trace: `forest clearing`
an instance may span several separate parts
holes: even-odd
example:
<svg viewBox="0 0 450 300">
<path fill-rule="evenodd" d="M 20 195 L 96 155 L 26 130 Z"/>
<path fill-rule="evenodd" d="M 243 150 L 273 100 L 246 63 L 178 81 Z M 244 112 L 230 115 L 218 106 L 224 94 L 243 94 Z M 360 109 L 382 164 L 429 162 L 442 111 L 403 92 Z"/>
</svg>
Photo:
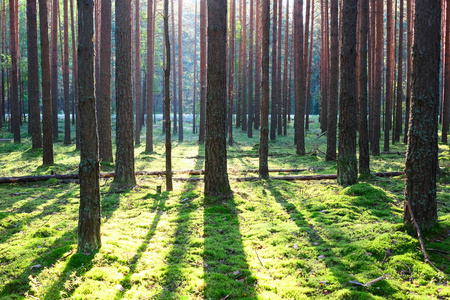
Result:
<svg viewBox="0 0 450 300">
<path fill-rule="evenodd" d="M 102 247 L 97 253 L 76 253 L 79 199 L 80 195 L 77 180 L 48 180 L 43 182 L 0 184 L 0 298 L 7 299 L 226 299 L 445 299 L 449 297 L 448 275 L 450 271 L 450 175 L 444 171 L 438 182 L 438 227 L 424 234 L 424 242 L 431 260 L 442 272 L 438 273 L 425 262 L 417 238 L 407 233 L 403 226 L 404 175 L 390 178 L 368 176 L 355 185 L 348 187 L 339 186 L 335 180 L 300 181 L 261 180 L 250 182 L 238 182 L 235 178 L 252 175 L 232 171 L 257 168 L 257 137 L 249 140 L 244 132 L 235 131 L 235 145 L 228 147 L 228 166 L 233 195 L 230 199 L 204 198 L 202 182 L 174 181 L 174 191 L 157 193 L 157 186 L 164 186 L 164 176 L 137 176 L 137 185 L 131 188 L 122 188 L 112 184 L 112 179 L 101 179 L 102 223 Z M 54 166 L 41 166 L 42 150 L 31 150 L 29 137 L 21 144 L 0 142 L 0 177 L 12 176 L 77 173 L 79 153 L 74 146 L 64 146 L 62 142 L 55 143 L 56 156 Z M 270 144 L 269 169 L 306 169 L 294 174 L 272 173 L 270 176 L 336 174 L 336 162 L 325 162 L 326 140 L 321 136 L 316 115 L 307 136 L 307 156 L 293 155 L 292 135 L 293 129 L 290 125 L 288 135 Z M 202 169 L 204 164 L 204 147 L 188 129 L 184 142 L 173 146 L 173 170 Z M 146 153 L 143 145 L 136 145 L 136 171 L 164 170 L 164 134 L 155 134 L 155 153 Z M 371 158 L 371 168 L 374 172 L 403 171 L 405 146 L 399 143 L 390 153 Z M 441 145 L 439 157 L 443 170 L 449 170 L 449 145 Z M 102 163 L 102 172 L 114 171 L 114 164 Z M 365 287 L 351 282 L 364 284 L 385 275 L 388 277 Z M 175 177 L 201 177 L 197 175 L 176 174 Z"/>
</svg>

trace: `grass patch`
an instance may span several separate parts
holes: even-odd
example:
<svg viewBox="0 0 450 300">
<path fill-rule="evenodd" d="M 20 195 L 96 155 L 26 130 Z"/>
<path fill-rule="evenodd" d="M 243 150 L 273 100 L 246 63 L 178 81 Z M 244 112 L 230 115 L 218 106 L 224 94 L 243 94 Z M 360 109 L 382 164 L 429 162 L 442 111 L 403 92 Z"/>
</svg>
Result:
<svg viewBox="0 0 450 300">
<path fill-rule="evenodd" d="M 38 298 L 43 299 L 222 299 L 388 299 L 447 299 L 450 295 L 448 284 L 450 238 L 450 195 L 448 168 L 448 146 L 441 144 L 440 163 L 444 169 L 438 184 L 439 224 L 433 231 L 424 233 L 424 241 L 432 260 L 443 272 L 437 273 L 425 263 L 417 240 L 402 230 L 404 178 L 364 177 L 358 184 L 343 188 L 333 181 L 299 182 L 268 181 L 238 182 L 234 178 L 242 174 L 230 172 L 233 195 L 230 199 L 204 198 L 203 183 L 174 182 L 174 192 L 157 194 L 156 187 L 164 184 L 164 177 L 139 176 L 135 188 L 123 190 L 111 184 L 112 180 L 101 180 L 102 210 L 102 248 L 96 253 L 76 253 L 79 194 L 79 186 L 75 183 L 66 183 L 55 180 L 37 183 L 0 185 L 0 299 Z M 58 141 L 55 145 L 55 166 L 42 166 L 40 150 L 30 150 L 31 142 L 27 137 L 22 145 L 10 143 L 0 144 L 1 176 L 59 173 L 76 173 L 79 159 L 75 146 L 64 146 Z M 307 138 L 307 156 L 283 155 L 296 152 L 292 142 L 292 126 L 287 137 L 279 136 L 270 146 L 269 168 L 306 168 L 305 174 L 330 174 L 336 171 L 336 162 L 325 162 L 325 137 L 317 138 L 317 124 L 313 123 Z M 235 131 L 235 144 L 229 148 L 229 170 L 257 168 L 258 131 L 251 140 L 243 132 Z M 204 162 L 204 146 L 197 143 L 197 138 L 187 128 L 183 144 L 174 143 L 174 169 L 202 169 Z M 155 152 L 146 154 L 143 143 L 135 148 L 136 170 L 164 170 L 164 154 L 163 135 L 155 135 Z M 397 171 L 403 169 L 404 157 L 397 154 L 384 154 L 371 160 L 373 171 Z M 350 281 L 367 282 L 387 273 L 390 277 L 367 288 L 352 285 Z M 114 171 L 114 163 L 102 163 L 102 171 Z M 407 148 L 400 143 L 393 151 L 404 152 Z M 162 132 L 157 125 L 155 132 Z"/>
</svg>

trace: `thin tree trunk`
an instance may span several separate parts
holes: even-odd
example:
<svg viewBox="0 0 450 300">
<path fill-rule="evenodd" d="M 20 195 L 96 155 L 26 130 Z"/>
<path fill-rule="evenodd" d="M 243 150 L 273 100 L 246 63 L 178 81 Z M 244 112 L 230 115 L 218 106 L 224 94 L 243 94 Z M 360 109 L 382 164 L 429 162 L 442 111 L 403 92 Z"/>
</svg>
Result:
<svg viewBox="0 0 450 300">
<path fill-rule="evenodd" d="M 172 174 L 172 147 L 171 136 L 170 103 L 170 70 L 171 60 L 169 31 L 168 20 L 168 0 L 164 0 L 164 34 L 165 38 L 166 60 L 164 72 L 164 87 L 165 91 L 164 100 L 164 108 L 166 117 L 164 121 L 165 125 L 165 144 L 166 160 L 165 164 L 166 174 L 166 191 L 173 191 Z M 172 3 L 173 6 L 173 0 Z"/>
<path fill-rule="evenodd" d="M 235 36 L 236 30 L 235 26 L 236 22 L 236 5 L 235 0 L 231 0 L 230 7 L 230 33 L 229 44 L 228 67 L 228 74 L 229 78 L 228 81 L 229 99 L 228 108 L 229 106 L 228 113 L 228 144 L 231 145 L 233 144 L 233 121 L 234 87 L 234 77 L 235 47 Z"/>
<path fill-rule="evenodd" d="M 52 112 L 52 116 L 53 138 L 58 141 L 58 113 L 59 109 L 58 96 L 58 53 L 57 51 L 58 43 L 57 39 L 58 35 L 58 28 L 57 24 L 58 16 L 58 12 L 59 0 L 52 0 L 51 31 L 51 80 Z"/>
<path fill-rule="evenodd" d="M 193 93 L 193 133 L 195 134 L 197 130 L 196 129 L 196 92 L 197 86 L 196 88 L 197 72 L 197 0 L 195 0 L 195 11 L 194 20 L 195 18 L 194 25 L 194 54 L 194 72 Z"/>
<path fill-rule="evenodd" d="M 49 55 L 48 17 L 47 1 L 45 0 L 39 0 L 39 23 L 40 29 L 41 51 L 42 86 L 43 123 L 43 165 L 51 165 L 54 163 L 53 148 L 52 118 L 52 108 L 51 85 L 50 60 Z"/>
<path fill-rule="evenodd" d="M 448 136 L 450 116 L 450 17 L 449 19 L 450 13 L 450 1 L 446 0 L 446 15 L 445 38 L 445 53 L 444 57 L 445 61 L 444 68 L 444 86 L 442 110 L 442 129 L 441 138 L 443 143 L 448 143 Z"/>
<path fill-rule="evenodd" d="M 272 53 L 271 51 L 272 64 L 271 79 L 272 77 L 271 88 L 271 96 L 270 129 L 270 140 L 276 140 L 277 118 L 277 102 L 278 104 L 277 98 L 278 94 L 277 93 L 277 82 L 278 78 L 277 73 L 277 42 L 278 44 L 277 37 L 277 28 L 278 22 L 277 23 L 278 14 L 278 5 L 277 0 L 273 0 L 272 19 L 273 17 L 272 28 Z"/>
<path fill-rule="evenodd" d="M 253 138 L 254 106 L 253 100 L 254 82 L 254 42 L 253 38 L 254 30 L 254 0 L 250 0 L 250 10 L 249 43 L 249 51 L 248 74 L 248 119 L 247 134 L 248 138 Z"/>
<path fill-rule="evenodd" d="M 328 44 L 329 37 L 328 14 L 328 0 L 321 0 L 321 9 L 322 27 L 321 50 L 321 54 L 320 65 L 321 69 L 320 73 L 321 95 L 320 126 L 322 132 L 326 131 L 328 127 L 327 120 L 328 122 L 328 97 L 329 93 L 328 90 L 329 80 L 328 76 L 329 66 L 329 42 Z"/>
<path fill-rule="evenodd" d="M 406 67 L 406 90 L 405 113 L 405 120 L 404 135 L 403 142 L 407 143 L 408 139 L 409 125 L 410 114 L 411 94 L 411 87 L 412 65 L 412 59 L 411 54 L 413 38 L 414 30 L 413 32 L 414 23 L 414 19 L 413 17 L 414 11 L 412 7 L 412 0 L 406 0 L 407 12 L 407 27 L 406 25 L 407 31 L 406 33 L 407 37 L 407 44 Z"/>
<path fill-rule="evenodd" d="M 262 79 L 261 84 L 262 97 L 261 102 L 261 125 L 260 134 L 259 157 L 259 177 L 263 179 L 269 179 L 268 168 L 268 146 L 269 124 L 268 120 L 269 106 L 269 54 L 270 32 L 270 0 L 258 0 L 261 5 L 261 28 L 260 32 L 262 33 L 261 62 Z"/>
<path fill-rule="evenodd" d="M 397 85 L 397 98 L 396 103 L 395 124 L 393 138 L 393 143 L 400 142 L 400 137 L 402 130 L 402 114 L 403 92 L 403 44 L 404 40 L 403 27 L 404 9 L 403 0 L 400 0 L 399 24 L 398 53 L 398 62 Z"/>
<path fill-rule="evenodd" d="M 309 50 L 308 74 L 306 85 L 307 83 L 306 102 L 306 122 L 305 129 L 309 131 L 309 119 L 311 100 L 311 88 L 312 66 L 313 47 L 314 39 L 314 15 L 315 9 L 314 0 L 313 3 L 311 7 L 311 26 L 310 24 L 311 30 L 311 38 Z"/>
<path fill-rule="evenodd" d="M 10 41 L 11 69 L 11 95 L 10 99 L 11 115 L 11 130 L 14 136 L 14 143 L 21 143 L 20 130 L 20 113 L 19 109 L 18 88 L 18 65 L 17 42 L 16 40 L 18 35 L 15 24 L 17 18 L 16 13 L 15 1 L 10 0 L 9 9 L 10 27 Z"/>
<path fill-rule="evenodd" d="M 255 21 L 256 25 L 255 32 L 255 59 L 256 57 L 255 64 L 255 95 L 254 102 L 255 112 L 254 129 L 258 130 L 260 126 L 261 97 L 261 0 L 256 0 L 255 10 L 256 8 L 255 17 Z"/>
<path fill-rule="evenodd" d="M 64 101 L 65 123 L 65 127 L 64 144 L 68 146 L 71 142 L 70 113 L 70 89 L 69 66 L 69 33 L 68 4 L 68 0 L 64 0 L 63 3 L 64 35 L 64 58 L 63 65 L 64 63 L 63 74 Z"/>
<path fill-rule="evenodd" d="M 283 115 L 282 113 L 283 121 L 283 133 L 286 137 L 287 133 L 287 116 L 288 100 L 291 101 L 288 97 L 288 86 L 289 84 L 288 79 L 288 75 L 290 68 L 289 63 L 288 65 L 290 55 L 289 50 L 289 0 L 286 3 L 286 13 L 285 34 L 285 38 L 284 61 L 283 84 Z"/>
<path fill-rule="evenodd" d="M 330 16 L 331 20 L 330 29 L 330 46 L 331 50 L 330 61 L 330 69 L 328 106 L 327 135 L 327 148 L 326 161 L 336 160 L 337 128 L 338 103 L 339 83 L 339 62 L 338 51 L 334 50 L 339 48 L 338 15 L 338 0 L 330 0 Z"/>
<path fill-rule="evenodd" d="M 373 111 L 373 136 L 371 146 L 373 155 L 380 155 L 380 148 L 379 144 L 381 135 L 381 110 L 382 88 L 383 52 L 383 3 L 379 1 L 376 1 L 376 12 L 375 16 L 376 22 L 375 29 L 376 27 L 375 34 L 376 39 L 375 50 L 374 77 L 374 88 Z"/>
<path fill-rule="evenodd" d="M 171 0 L 171 4 L 172 24 L 172 42 L 173 70 L 173 75 L 172 79 L 173 89 L 173 99 L 172 97 L 173 103 L 173 134 L 177 134 L 178 132 L 177 110 L 178 101 L 177 94 L 177 78 L 178 80 L 177 73 L 176 52 L 176 42 L 175 29 L 175 25 L 174 18 L 175 20 L 174 8 L 174 4 L 175 0 Z"/>
<path fill-rule="evenodd" d="M 146 152 L 153 153 L 153 123 L 152 121 L 154 102 L 153 92 L 154 88 L 154 36 L 154 29 L 155 25 L 154 12 L 152 8 L 153 4 L 153 0 L 149 0 L 147 6 L 147 17 L 148 15 L 147 24 L 147 110 L 146 133 Z"/>
<path fill-rule="evenodd" d="M 392 125 L 392 110 L 393 88 L 393 78 L 391 77 L 392 73 L 394 60 L 392 58 L 392 54 L 395 52 L 393 36 L 393 32 L 392 25 L 393 27 L 392 12 L 392 0 L 387 0 L 386 9 L 386 69 L 385 98 L 384 139 L 384 144 L 383 151 L 388 152 L 390 148 L 390 132 Z"/>
<path fill-rule="evenodd" d="M 295 59 L 295 73 L 294 77 L 295 83 L 295 129 L 296 151 L 297 155 L 305 155 L 305 128 L 304 124 L 305 108 L 305 80 L 304 75 L 305 73 L 303 69 L 304 65 L 303 60 L 304 57 L 303 52 L 303 0 L 296 0 L 294 8 L 294 39 L 295 43 L 294 48 L 296 58 Z"/>
<path fill-rule="evenodd" d="M 135 135 L 135 144 L 140 144 L 141 123 L 142 125 L 141 116 L 142 112 L 141 89 L 141 53 L 140 30 L 140 0 L 134 0 L 135 16 L 135 75 L 135 89 L 136 97 L 135 101 L 136 105 L 136 112 Z"/>
<path fill-rule="evenodd" d="M 39 87 L 39 76 L 38 53 L 37 24 L 37 15 L 36 0 L 27 0 L 27 32 L 28 62 L 28 89 L 29 111 L 29 120 L 32 138 L 32 149 L 42 148 L 42 138 L 40 120 L 40 110 Z M 0 127 L 1 129 L 1 122 Z"/>
<path fill-rule="evenodd" d="M 107 162 L 113 162 L 112 145 L 112 130 L 111 126 L 112 122 L 111 117 L 111 34 L 112 36 L 111 29 L 112 24 L 111 19 L 112 10 L 111 5 L 111 0 L 101 0 L 101 32 L 100 55 L 100 80 L 99 103 L 100 109 L 99 116 L 99 126 L 100 132 L 99 136 L 100 140 L 99 146 L 99 150 L 101 160 Z"/>
<path fill-rule="evenodd" d="M 78 117 L 78 107 L 79 103 L 78 92 L 78 59 L 76 43 L 76 34 L 74 18 L 74 9 L 73 0 L 69 0 L 71 1 L 71 12 L 72 46 L 72 86 L 73 100 L 75 103 L 75 108 L 76 114 Z M 76 128 L 76 149 L 79 149 L 80 146 L 79 139 L 80 134 L 79 129 L 79 118 L 77 117 L 75 122 Z"/>
<path fill-rule="evenodd" d="M 94 76 L 94 18 L 93 14 L 94 10 L 94 0 L 85 0 L 82 5 L 79 5 L 79 16 L 78 20 L 79 36 L 79 51 L 80 71 L 79 75 L 80 91 L 80 98 L 84 101 L 80 101 L 80 134 L 81 146 L 79 171 L 80 177 L 80 200 L 78 230 L 78 246 L 77 251 L 80 253 L 93 252 L 101 247 L 101 237 L 100 233 L 101 221 L 101 206 L 99 182 L 99 171 L 98 140 L 96 112 L 95 85 Z"/>
<path fill-rule="evenodd" d="M 207 53 L 207 9 L 206 0 L 200 0 L 200 119 L 199 138 L 199 142 L 202 143 L 205 141 L 206 121 L 206 91 L 207 85 L 206 73 Z"/>
<path fill-rule="evenodd" d="M 179 142 L 182 142 L 184 138 L 183 131 L 183 98 L 182 91 L 183 83 L 182 85 L 183 70 L 182 47 L 182 31 L 183 33 L 182 24 L 182 15 L 183 7 L 182 9 L 183 0 L 178 0 L 178 82 L 179 80 L 178 87 L 179 90 L 178 95 L 178 99 L 179 103 L 178 107 L 179 113 L 179 127 L 178 138 Z"/>
<path fill-rule="evenodd" d="M 276 118 L 277 124 L 276 128 L 277 130 L 277 134 L 280 135 L 282 134 L 282 96 L 281 89 L 282 85 L 281 78 L 281 60 L 282 52 L 281 54 L 282 46 L 282 0 L 279 0 L 278 7 L 279 7 L 278 11 L 277 44 L 277 67 L 276 74 L 277 82 L 276 80 L 277 88 L 276 92 L 277 94 L 277 107 L 276 112 L 277 120 Z"/>
<path fill-rule="evenodd" d="M 306 82 L 305 83 L 305 99 L 309 99 L 307 95 L 306 95 L 308 87 L 308 80 L 307 82 L 308 74 L 308 65 L 309 59 L 308 61 L 309 50 L 308 52 L 309 46 L 309 26 L 308 26 L 310 19 L 314 19 L 314 16 L 311 16 L 310 11 L 311 13 L 311 0 L 307 0 L 306 5 L 305 27 L 305 33 L 304 37 L 305 41 L 304 46 L 304 69 Z M 306 123 L 305 124 L 305 130 L 309 130 L 309 104 L 307 100 L 306 101 L 305 116 Z"/>
</svg>

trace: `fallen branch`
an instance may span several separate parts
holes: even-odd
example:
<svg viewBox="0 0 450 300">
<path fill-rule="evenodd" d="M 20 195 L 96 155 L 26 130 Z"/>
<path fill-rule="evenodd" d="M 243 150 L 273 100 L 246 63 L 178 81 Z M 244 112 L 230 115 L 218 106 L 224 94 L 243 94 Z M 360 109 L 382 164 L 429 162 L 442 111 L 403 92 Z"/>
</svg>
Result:
<svg viewBox="0 0 450 300">
<path fill-rule="evenodd" d="M 421 236 L 421 232 L 418 225 L 416 221 L 410 204 L 409 201 L 405 200 L 405 202 L 408 208 L 409 214 L 410 212 L 411 220 L 412 220 L 417 232 L 419 241 L 421 246 L 421 249 L 423 253 L 425 260 L 425 262 L 432 266 L 437 272 L 440 272 L 440 270 L 432 263 L 427 254 L 425 249 L 423 241 Z"/>
<path fill-rule="evenodd" d="M 4 177 L 0 178 L 0 184 L 5 183 L 17 183 L 45 181 L 54 178 L 60 180 L 64 180 L 79 179 L 79 174 L 67 174 L 63 175 L 57 174 L 52 175 L 27 176 L 19 177 Z M 338 178 L 336 174 L 325 174 L 325 175 L 287 176 L 274 176 L 270 178 L 276 180 L 295 181 L 324 180 L 330 180 Z M 165 171 L 139 171 L 134 173 L 138 176 L 140 175 L 155 176 L 165 176 Z M 201 175 L 205 174 L 203 170 L 182 170 L 180 171 L 172 171 L 176 174 Z M 373 175 L 381 177 L 390 177 L 403 175 L 403 172 L 382 172 L 380 173 L 373 173 Z M 273 169 L 268 172 L 296 172 L 307 171 L 303 169 Z M 196 182 L 204 180 L 201 178 L 183 178 L 173 178 L 173 180 L 178 181 Z M 234 178 L 238 181 L 255 181 L 259 180 L 259 177 L 244 177 L 240 178 Z M 116 173 L 111 172 L 109 173 L 101 173 L 99 178 L 113 178 Z M 233 172 L 242 172 L 244 173 L 257 172 L 256 168 L 247 170 L 237 171 Z"/>
<path fill-rule="evenodd" d="M 13 141 L 13 139 L 0 139 L 0 142 L 8 142 Z"/>
<path fill-rule="evenodd" d="M 255 252 L 260 263 L 262 267 L 266 268 L 263 264 L 258 254 L 256 249 L 255 248 Z"/>
<path fill-rule="evenodd" d="M 389 274 L 386 274 L 382 276 L 375 279 L 364 284 L 361 283 L 355 280 L 349 282 L 355 285 L 366 287 L 370 287 L 373 284 L 377 282 L 387 278 Z"/>
<path fill-rule="evenodd" d="M 426 250 L 434 252 L 443 254 L 450 255 L 450 252 L 445 251 L 437 249 L 426 248 Z"/>
</svg>

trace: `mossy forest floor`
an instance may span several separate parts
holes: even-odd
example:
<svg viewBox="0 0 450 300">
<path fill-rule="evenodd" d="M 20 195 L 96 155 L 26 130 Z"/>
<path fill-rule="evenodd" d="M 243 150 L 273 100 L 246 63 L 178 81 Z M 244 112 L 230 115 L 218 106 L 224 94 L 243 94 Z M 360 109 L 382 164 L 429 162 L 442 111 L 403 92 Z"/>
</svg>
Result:
<svg viewBox="0 0 450 300">
<path fill-rule="evenodd" d="M 203 197 L 203 183 L 174 182 L 174 192 L 164 191 L 164 177 L 139 176 L 137 185 L 129 190 L 114 186 L 111 180 L 101 179 L 102 211 L 102 248 L 96 253 L 76 253 L 79 197 L 79 185 L 75 182 L 61 182 L 54 180 L 36 183 L 0 185 L 0 299 L 301 299 L 450 299 L 448 276 L 450 272 L 450 153 L 448 145 L 440 145 L 440 162 L 443 173 L 438 182 L 439 225 L 432 231 L 423 233 L 425 244 L 431 259 L 442 272 L 437 272 L 425 263 L 416 238 L 406 233 L 402 226 L 404 177 L 387 178 L 369 177 L 350 187 L 339 186 L 335 181 L 286 182 L 273 180 L 249 182 L 239 182 L 233 179 L 244 175 L 232 171 L 258 167 L 259 132 L 255 131 L 252 140 L 235 128 L 235 144 L 228 148 L 230 182 L 235 195 L 230 199 L 213 199 Z M 55 143 L 55 166 L 42 166 L 42 150 L 31 150 L 30 138 L 25 138 L 21 145 L 0 141 L 0 176 L 13 176 L 76 173 L 80 155 L 74 146 L 63 146 L 62 142 Z M 269 144 L 269 168 L 296 168 L 309 170 L 295 175 L 320 174 L 335 174 L 336 162 L 325 162 L 326 136 L 318 138 L 319 130 L 316 118 L 307 136 L 307 155 L 302 157 L 295 155 L 292 126 L 287 137 L 280 136 Z M 204 145 L 199 145 L 188 123 L 184 143 L 173 142 L 173 170 L 202 169 L 204 162 Z M 164 169 L 164 147 L 161 126 L 155 128 L 155 153 L 144 153 L 144 143 L 135 147 L 136 170 L 154 171 Z M 394 153 L 371 158 L 371 169 L 375 172 L 404 170 L 405 144 L 392 146 Z M 388 278 L 367 287 L 358 286 L 349 281 L 365 283 L 389 273 Z M 114 171 L 114 164 L 102 163 L 102 171 Z M 0 131 L 0 138 L 11 137 L 8 133 Z M 163 186 L 161 195 L 156 192 L 157 186 Z"/>
</svg>

